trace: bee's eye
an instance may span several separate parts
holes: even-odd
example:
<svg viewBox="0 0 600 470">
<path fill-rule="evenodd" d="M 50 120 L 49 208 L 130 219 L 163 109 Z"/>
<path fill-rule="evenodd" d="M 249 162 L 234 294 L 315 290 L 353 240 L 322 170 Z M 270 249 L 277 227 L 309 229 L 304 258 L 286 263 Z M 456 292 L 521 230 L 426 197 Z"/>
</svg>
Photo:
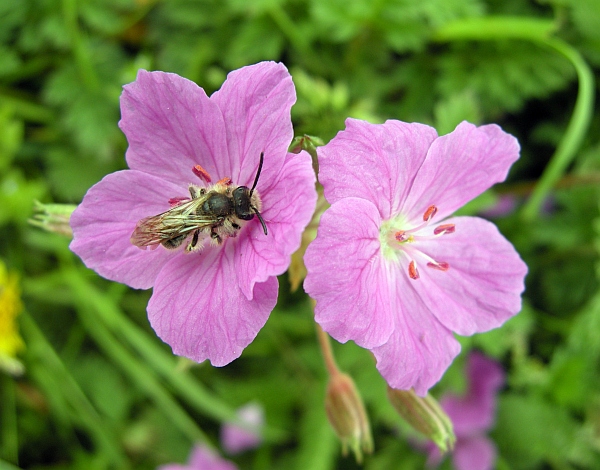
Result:
<svg viewBox="0 0 600 470">
<path fill-rule="evenodd" d="M 233 191 L 233 196 L 234 210 L 237 217 L 243 220 L 251 220 L 254 216 L 254 212 L 251 207 L 251 203 L 250 194 L 249 188 L 244 186 L 240 186 Z"/>
</svg>

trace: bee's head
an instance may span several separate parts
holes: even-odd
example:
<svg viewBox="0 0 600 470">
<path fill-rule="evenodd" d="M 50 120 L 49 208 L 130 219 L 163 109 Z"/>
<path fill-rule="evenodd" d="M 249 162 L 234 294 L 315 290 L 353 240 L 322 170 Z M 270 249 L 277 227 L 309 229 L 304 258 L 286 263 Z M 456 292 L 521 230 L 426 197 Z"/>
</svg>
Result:
<svg viewBox="0 0 600 470">
<path fill-rule="evenodd" d="M 253 185 L 251 189 L 245 186 L 240 186 L 235 189 L 232 194 L 234 205 L 234 210 L 237 217 L 243 220 L 251 220 L 254 216 L 256 214 L 262 226 L 265 235 L 267 235 L 267 227 L 259 211 L 261 204 L 258 195 L 254 192 L 261 172 L 264 156 L 264 152 L 261 152 L 259 165 Z"/>
<path fill-rule="evenodd" d="M 251 195 L 249 187 L 243 186 L 239 186 L 232 193 L 235 215 L 239 218 L 243 220 L 251 220 L 256 213 L 253 209 L 252 198 L 256 199 L 256 195 Z"/>
</svg>

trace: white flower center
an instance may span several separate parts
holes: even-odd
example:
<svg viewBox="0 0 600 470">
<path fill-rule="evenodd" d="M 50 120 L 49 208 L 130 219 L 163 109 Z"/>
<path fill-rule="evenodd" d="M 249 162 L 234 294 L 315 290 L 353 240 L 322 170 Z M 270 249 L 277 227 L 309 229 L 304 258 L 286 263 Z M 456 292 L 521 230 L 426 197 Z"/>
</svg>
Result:
<svg viewBox="0 0 600 470">
<path fill-rule="evenodd" d="M 394 218 L 383 222 L 380 228 L 380 239 L 383 256 L 388 259 L 398 262 L 402 256 L 409 260 L 408 274 L 411 279 L 415 280 L 420 277 L 417 267 L 417 260 L 424 262 L 427 267 L 446 272 L 450 266 L 446 261 L 437 261 L 422 251 L 418 246 L 420 241 L 435 239 L 443 235 L 455 233 L 455 224 L 444 224 L 436 226 L 431 232 L 429 225 L 432 219 L 437 212 L 437 207 L 431 204 L 422 216 L 423 222 L 418 225 L 411 227 L 406 217 L 401 214 Z"/>
</svg>

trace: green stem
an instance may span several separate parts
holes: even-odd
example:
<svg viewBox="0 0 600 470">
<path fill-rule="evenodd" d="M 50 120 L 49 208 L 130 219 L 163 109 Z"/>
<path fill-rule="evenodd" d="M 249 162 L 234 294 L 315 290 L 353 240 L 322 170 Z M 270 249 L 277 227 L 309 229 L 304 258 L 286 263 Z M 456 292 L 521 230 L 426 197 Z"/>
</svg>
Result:
<svg viewBox="0 0 600 470">
<path fill-rule="evenodd" d="M 156 378 L 153 370 L 143 362 L 135 358 L 111 333 L 102 322 L 95 321 L 99 318 L 96 310 L 90 308 L 85 293 L 81 288 L 84 283 L 75 281 L 80 275 L 65 269 L 64 276 L 78 296 L 75 300 L 79 317 L 86 330 L 108 357 L 124 371 L 133 381 L 143 393 L 150 397 L 176 427 L 189 439 L 193 442 L 208 442 L 207 437 L 195 422 L 160 383 Z"/>
<path fill-rule="evenodd" d="M 62 9 L 66 28 L 69 33 L 70 37 L 76 64 L 84 84 L 88 90 L 93 91 L 100 89 L 100 83 L 94 68 L 90 52 L 82 37 L 84 33 L 80 30 L 77 7 L 77 0 L 62 0 Z"/>
<path fill-rule="evenodd" d="M 130 345 L 143 359 L 145 363 L 150 364 L 159 373 L 195 408 L 202 413 L 222 422 L 235 420 L 235 411 L 212 395 L 187 373 L 177 370 L 175 357 L 164 352 L 156 342 L 149 340 L 146 334 L 122 313 L 113 300 L 102 294 L 92 285 L 85 280 L 81 272 L 74 269 L 66 269 L 62 272 L 64 278 L 78 297 L 79 302 L 85 301 L 86 305 L 92 308 L 94 314 L 111 332 Z"/>
<path fill-rule="evenodd" d="M 58 355 L 49 343 L 31 316 L 24 311 L 21 316 L 21 322 L 28 347 L 29 353 L 35 355 L 35 360 L 31 362 L 33 369 L 29 371 L 35 374 L 34 364 L 40 372 L 46 373 L 46 377 L 52 380 L 54 389 L 59 390 L 72 409 L 72 414 L 77 421 L 82 423 L 89 431 L 100 449 L 100 453 L 111 460 L 116 468 L 127 468 L 126 460 L 118 443 L 114 441 L 112 430 L 106 428 L 105 422 L 100 416 L 69 372 Z"/>
<path fill-rule="evenodd" d="M 592 117 L 595 94 L 593 73 L 577 50 L 561 39 L 550 37 L 555 29 L 555 23 L 549 20 L 503 17 L 492 17 L 488 18 L 474 18 L 453 22 L 443 27 L 432 36 L 433 41 L 446 42 L 461 40 L 497 40 L 514 39 L 530 41 L 557 52 L 570 61 L 576 71 L 579 85 L 575 106 L 568 126 L 559 143 L 555 152 L 523 209 L 521 215 L 524 220 L 531 221 L 536 218 L 547 195 L 561 177 L 579 149 L 588 130 Z"/>
<path fill-rule="evenodd" d="M 1 426 L 1 457 L 13 463 L 18 463 L 18 443 L 17 420 L 15 397 L 15 384 L 13 378 L 5 374 L 0 372 L 0 383 L 2 383 L 1 394 L 2 403 L 1 404 L 2 415 Z"/>
<path fill-rule="evenodd" d="M 551 20 L 498 16 L 493 17 L 471 18 L 458 20 L 447 24 L 443 26 L 434 33 L 431 38 L 435 42 L 448 42 L 464 40 L 478 40 L 482 41 L 489 40 L 516 39 L 535 41 L 539 41 L 549 38 L 556 28 L 555 22 Z"/>
<path fill-rule="evenodd" d="M 239 420 L 234 410 L 224 402 L 212 394 L 205 388 L 188 372 L 177 368 L 176 359 L 171 354 L 167 353 L 154 341 L 148 338 L 147 334 L 124 315 L 113 299 L 103 295 L 92 285 L 86 281 L 79 271 L 65 269 L 64 277 L 81 299 L 85 299 L 94 310 L 95 315 L 113 334 L 118 336 L 122 342 L 130 345 L 142 358 L 144 363 L 152 365 L 153 372 L 160 374 L 179 395 L 191 406 L 197 411 L 222 423 L 227 422 L 237 423 L 244 426 Z M 263 432 L 264 439 L 276 441 L 283 438 L 284 432 L 270 427 L 264 427 Z"/>
<path fill-rule="evenodd" d="M 582 144 L 592 119 L 595 96 L 594 79 L 593 73 L 578 51 L 562 40 L 550 38 L 540 43 L 561 54 L 571 62 L 577 72 L 578 80 L 578 93 L 574 109 L 567 128 L 542 176 L 522 210 L 521 215 L 525 221 L 533 221 L 539 212 L 548 194 L 559 180 L 576 155 Z"/>
</svg>

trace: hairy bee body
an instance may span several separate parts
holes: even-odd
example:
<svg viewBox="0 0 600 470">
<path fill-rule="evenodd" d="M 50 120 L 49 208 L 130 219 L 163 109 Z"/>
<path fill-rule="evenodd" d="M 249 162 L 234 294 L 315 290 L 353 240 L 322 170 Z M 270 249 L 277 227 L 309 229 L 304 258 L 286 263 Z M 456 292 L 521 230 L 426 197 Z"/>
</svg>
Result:
<svg viewBox="0 0 600 470">
<path fill-rule="evenodd" d="M 132 244 L 141 248 L 155 247 L 159 244 L 168 249 L 177 249 L 191 236 L 191 240 L 185 251 L 194 251 L 204 246 L 204 239 L 208 237 L 213 244 L 220 245 L 226 237 L 235 237 L 246 222 L 257 216 L 262 226 L 265 235 L 267 235 L 267 227 L 260 213 L 261 201 L 255 190 L 263 166 L 264 153 L 261 153 L 258 169 L 251 189 L 245 186 L 232 187 L 230 178 L 225 178 L 213 185 L 205 188 L 190 184 L 188 189 L 192 199 L 179 201 L 170 209 L 157 215 L 144 218 L 138 222 L 130 239 Z M 210 177 L 199 165 L 197 171 L 210 182 Z"/>
</svg>

